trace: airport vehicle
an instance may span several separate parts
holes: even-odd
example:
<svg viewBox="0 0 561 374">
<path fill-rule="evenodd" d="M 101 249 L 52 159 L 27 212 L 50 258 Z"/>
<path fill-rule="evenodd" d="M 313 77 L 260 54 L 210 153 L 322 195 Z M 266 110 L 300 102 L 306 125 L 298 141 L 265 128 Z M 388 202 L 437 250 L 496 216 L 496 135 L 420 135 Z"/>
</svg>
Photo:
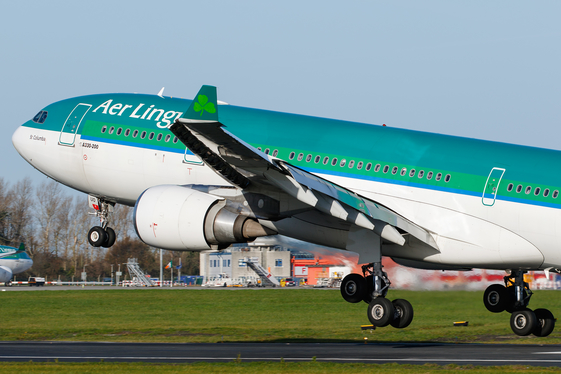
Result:
<svg viewBox="0 0 561 374">
<path fill-rule="evenodd" d="M 32 267 L 33 261 L 26 252 L 23 243 L 17 248 L 6 246 L 0 246 L 0 282 L 4 282 L 6 285 L 11 286 L 11 280 L 14 274 L 22 273 Z"/>
<path fill-rule="evenodd" d="M 41 277 L 29 277 L 28 281 L 28 285 L 31 287 L 34 286 L 38 287 L 46 285 L 45 284 L 45 278 Z"/>
<path fill-rule="evenodd" d="M 42 173 L 68 186 L 89 194 L 90 203 L 100 219 L 100 226 L 93 227 L 87 235 L 92 246 L 111 246 L 115 236 L 109 226 L 114 203 L 135 206 L 134 223 L 138 236 L 149 245 L 170 250 L 219 250 L 231 244 L 250 241 L 259 237 L 277 234 L 359 253 L 363 274 L 349 274 L 342 280 L 341 293 L 346 302 L 368 302 L 367 316 L 374 326 L 404 328 L 413 320 L 413 309 L 409 301 L 387 299 L 390 282 L 380 263 L 384 255 L 401 264 L 421 269 L 466 270 L 477 268 L 506 270 L 505 284 L 492 285 L 484 293 L 484 306 L 492 312 L 509 311 L 511 328 L 516 334 L 546 336 L 554 329 L 555 319 L 549 310 L 528 308 L 531 292 L 522 275 L 531 269 L 560 273 L 561 253 L 557 248 L 561 238 L 561 174 L 555 171 L 561 161 L 561 152 L 543 149 L 379 126 L 239 107 L 217 101 L 216 87 L 203 86 L 193 101 L 156 95 L 106 94 L 78 97 L 50 104 L 16 130 L 11 141 L 21 156 Z"/>
<path fill-rule="evenodd" d="M 287 287 L 292 287 L 296 286 L 296 282 L 291 278 L 286 278 L 284 281 L 284 286 Z"/>
</svg>

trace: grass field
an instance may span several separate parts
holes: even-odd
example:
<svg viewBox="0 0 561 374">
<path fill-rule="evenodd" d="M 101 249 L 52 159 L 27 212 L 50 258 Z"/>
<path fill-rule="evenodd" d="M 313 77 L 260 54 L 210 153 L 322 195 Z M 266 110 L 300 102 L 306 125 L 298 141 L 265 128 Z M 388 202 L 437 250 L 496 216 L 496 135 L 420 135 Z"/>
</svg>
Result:
<svg viewBox="0 0 561 374">
<path fill-rule="evenodd" d="M 482 304 L 482 292 L 450 291 L 442 292 L 420 291 L 390 291 L 389 299 L 404 298 L 409 300 L 415 309 L 415 318 L 408 328 L 400 330 L 391 327 L 381 328 L 371 333 L 362 331 L 359 325 L 368 323 L 365 303 L 351 304 L 344 302 L 338 290 L 297 289 L 144 289 L 132 290 L 113 289 L 109 290 L 44 291 L 40 292 L 0 292 L 2 319 L 0 326 L 0 340 L 120 341 L 137 342 L 330 342 L 361 341 L 367 336 L 369 342 L 441 342 L 560 343 L 561 328 L 547 338 L 519 337 L 512 333 L 509 326 L 510 315 L 505 312 L 497 314 L 489 313 Z M 555 291 L 536 291 L 529 307 L 549 308 L 555 315 L 561 313 L 561 294 Z M 454 327 L 453 321 L 468 320 L 470 326 Z"/>
</svg>

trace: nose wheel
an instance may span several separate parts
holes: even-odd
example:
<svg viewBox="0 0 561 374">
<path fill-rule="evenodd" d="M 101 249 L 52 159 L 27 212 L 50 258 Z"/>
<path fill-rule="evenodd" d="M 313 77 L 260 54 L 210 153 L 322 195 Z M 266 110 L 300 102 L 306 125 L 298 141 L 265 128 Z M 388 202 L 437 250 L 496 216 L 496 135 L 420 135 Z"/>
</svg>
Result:
<svg viewBox="0 0 561 374">
<path fill-rule="evenodd" d="M 88 242 L 94 247 L 103 247 L 108 248 L 115 244 L 116 238 L 116 232 L 110 227 L 108 227 L 109 215 L 113 210 L 114 203 L 108 202 L 100 198 L 90 195 L 88 197 L 90 207 L 94 209 L 95 213 L 88 213 L 94 215 L 100 219 L 100 226 L 95 226 L 90 229 L 88 233 Z"/>
</svg>

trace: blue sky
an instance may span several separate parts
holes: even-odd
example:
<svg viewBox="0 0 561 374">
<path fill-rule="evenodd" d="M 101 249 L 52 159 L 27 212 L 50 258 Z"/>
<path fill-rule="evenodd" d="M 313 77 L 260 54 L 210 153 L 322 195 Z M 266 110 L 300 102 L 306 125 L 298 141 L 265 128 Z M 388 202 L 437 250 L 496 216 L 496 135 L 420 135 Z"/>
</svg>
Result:
<svg viewBox="0 0 561 374">
<path fill-rule="evenodd" d="M 378 1 L 360 2 L 298 1 L 269 2 L 257 1 L 136 1 L 3 1 L 0 10 L 0 114 L 0 177 L 14 182 L 28 175 L 37 183 L 46 179 L 23 160 L 11 146 L 11 136 L 15 129 L 49 103 L 74 96 L 110 92 L 156 93 L 165 85 L 165 95 L 192 98 L 203 84 L 217 85 L 219 98 L 231 104 L 363 122 L 556 149 L 561 149 L 560 99 L 561 95 L 561 21 L 561 2 L 495 1 Z"/>
</svg>

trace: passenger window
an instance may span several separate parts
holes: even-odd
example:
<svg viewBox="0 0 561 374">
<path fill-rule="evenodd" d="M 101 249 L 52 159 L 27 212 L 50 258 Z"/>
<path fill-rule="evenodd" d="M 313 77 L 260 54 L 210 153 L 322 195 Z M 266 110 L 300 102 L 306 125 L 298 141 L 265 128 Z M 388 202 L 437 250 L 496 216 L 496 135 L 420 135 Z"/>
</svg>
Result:
<svg viewBox="0 0 561 374">
<path fill-rule="evenodd" d="M 157 141 L 161 141 L 161 140 L 163 136 L 163 134 L 159 133 L 157 137 Z"/>
<path fill-rule="evenodd" d="M 410 173 L 409 174 L 410 177 L 414 177 L 416 172 L 416 171 L 415 169 L 411 169 Z"/>
<path fill-rule="evenodd" d="M 366 171 L 370 171 L 372 166 L 372 163 L 367 163 L 366 167 Z"/>
<path fill-rule="evenodd" d="M 329 159 L 330 158 L 326 156 L 323 161 L 323 164 L 326 165 L 328 164 Z"/>
<path fill-rule="evenodd" d="M 295 152 L 291 152 L 289 155 L 289 160 L 290 160 L 294 159 L 295 155 Z"/>
<path fill-rule="evenodd" d="M 113 134 L 115 128 L 112 126 L 109 130 L 109 134 Z"/>
<path fill-rule="evenodd" d="M 433 172 L 431 171 L 429 171 L 427 175 L 427 180 L 431 180 L 433 176 Z"/>
<path fill-rule="evenodd" d="M 423 178 L 424 174 L 424 170 L 420 170 L 422 171 L 419 171 L 418 176 L 418 178 Z"/>
<path fill-rule="evenodd" d="M 272 156 L 275 157 L 278 155 L 278 151 L 276 148 L 273 152 Z"/>
<path fill-rule="evenodd" d="M 540 187 L 536 187 L 534 191 L 534 195 L 537 196 L 539 195 L 541 191 Z"/>
<path fill-rule="evenodd" d="M 405 176 L 405 175 L 407 172 L 407 168 L 402 168 L 401 173 L 400 171 L 401 176 Z"/>
<path fill-rule="evenodd" d="M 507 191 L 510 192 L 513 190 L 514 185 L 511 183 L 507 186 Z"/>
<path fill-rule="evenodd" d="M 302 161 L 304 155 L 302 154 L 304 153 L 300 153 L 298 156 L 297 160 L 300 161 Z"/>
<path fill-rule="evenodd" d="M 310 154 L 308 154 L 306 158 L 306 162 L 310 162 L 312 158 L 312 155 Z"/>
<path fill-rule="evenodd" d="M 270 149 L 269 148 L 265 149 L 265 152 L 264 153 L 268 155 L 270 153 Z"/>
<path fill-rule="evenodd" d="M 175 136 L 174 135 L 173 143 L 176 144 L 177 143 L 179 139 Z"/>
<path fill-rule="evenodd" d="M 361 170 L 363 166 L 363 162 L 361 161 L 359 161 L 357 165 L 357 169 L 360 170 Z"/>
<path fill-rule="evenodd" d="M 346 159 L 342 159 L 340 163 L 340 167 L 344 167 L 346 163 Z"/>
<path fill-rule="evenodd" d="M 442 177 L 442 173 L 437 173 L 436 178 L 435 177 L 436 181 L 440 181 Z"/>
<path fill-rule="evenodd" d="M 389 170 L 389 166 L 387 165 L 385 165 L 383 169 L 383 173 L 387 173 Z"/>
<path fill-rule="evenodd" d="M 130 129 L 126 129 L 125 132 L 125 137 L 128 137 L 130 134 Z"/>
<path fill-rule="evenodd" d="M 381 166 L 382 165 L 378 164 L 375 166 L 374 172 L 378 172 L 380 170 Z"/>
<path fill-rule="evenodd" d="M 552 197 L 555 199 L 557 198 L 559 193 L 558 190 L 555 190 L 553 193 Z"/>
<path fill-rule="evenodd" d="M 167 134 L 169 135 L 166 135 L 165 141 L 166 143 L 170 141 L 171 137 L 171 135 Z"/>
<path fill-rule="evenodd" d="M 117 135 L 121 135 L 122 131 L 122 128 L 118 128 L 116 133 Z"/>
<path fill-rule="evenodd" d="M 149 140 L 152 140 L 154 138 L 155 134 L 156 133 L 152 132 L 149 134 Z"/>
<path fill-rule="evenodd" d="M 396 166 L 395 165 L 392 169 L 392 173 L 394 176 L 397 172 L 398 171 L 398 167 Z"/>
<path fill-rule="evenodd" d="M 445 182 L 448 183 L 450 181 L 451 177 L 450 173 L 449 175 L 448 173 L 445 178 Z"/>
<path fill-rule="evenodd" d="M 147 133 L 148 132 L 144 131 L 141 133 L 141 139 L 144 139 L 146 137 Z"/>
<path fill-rule="evenodd" d="M 139 130 L 134 130 L 133 133 L 133 138 L 136 138 L 137 137 L 139 132 L 137 131 Z"/>
<path fill-rule="evenodd" d="M 531 186 L 527 186 L 525 190 L 525 194 L 529 194 L 531 192 L 532 188 Z"/>
<path fill-rule="evenodd" d="M 546 197 L 549 195 L 550 190 L 546 188 L 544 191 L 543 196 Z"/>
<path fill-rule="evenodd" d="M 518 185 L 516 189 L 516 192 L 519 193 L 522 191 L 522 185 Z"/>
<path fill-rule="evenodd" d="M 337 164 L 338 159 L 336 157 L 332 159 L 332 163 L 331 164 L 332 166 L 336 166 Z"/>
<path fill-rule="evenodd" d="M 101 130 L 101 133 L 105 133 L 107 130 L 107 126 L 103 126 Z"/>
<path fill-rule="evenodd" d="M 320 159 L 321 161 L 321 156 L 317 155 L 314 160 L 314 163 L 317 163 L 315 164 L 319 163 Z"/>
<path fill-rule="evenodd" d="M 349 162 L 348 167 L 351 168 L 353 168 L 355 162 L 356 161 L 352 160 L 350 161 Z"/>
<path fill-rule="evenodd" d="M 261 147 L 257 147 L 258 150 L 261 151 L 262 151 L 262 148 Z"/>
</svg>

